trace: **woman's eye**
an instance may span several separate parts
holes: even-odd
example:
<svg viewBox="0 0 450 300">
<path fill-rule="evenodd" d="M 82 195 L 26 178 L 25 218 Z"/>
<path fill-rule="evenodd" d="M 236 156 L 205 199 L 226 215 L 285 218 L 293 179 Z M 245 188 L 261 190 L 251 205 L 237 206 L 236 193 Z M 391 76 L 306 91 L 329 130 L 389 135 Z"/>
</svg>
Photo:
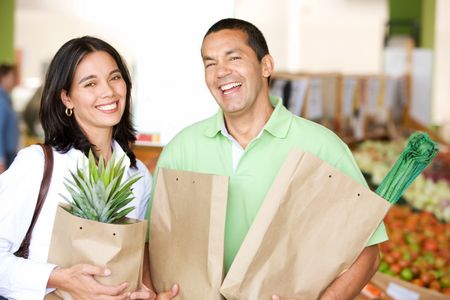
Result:
<svg viewBox="0 0 450 300">
<path fill-rule="evenodd" d="M 91 82 L 90 82 L 84 85 L 86 86 L 83 87 L 91 87 L 95 86 L 95 83 Z"/>
<path fill-rule="evenodd" d="M 118 75 L 114 75 L 112 78 L 112 80 L 117 80 L 122 79 L 122 77 L 119 73 Z"/>
</svg>

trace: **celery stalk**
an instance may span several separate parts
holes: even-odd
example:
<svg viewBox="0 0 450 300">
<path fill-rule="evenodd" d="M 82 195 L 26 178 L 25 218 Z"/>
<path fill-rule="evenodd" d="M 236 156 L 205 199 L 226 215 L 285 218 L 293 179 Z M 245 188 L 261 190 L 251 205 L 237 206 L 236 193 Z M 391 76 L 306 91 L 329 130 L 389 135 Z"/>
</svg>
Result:
<svg viewBox="0 0 450 300">
<path fill-rule="evenodd" d="M 378 187 L 375 192 L 392 204 L 396 203 L 404 192 L 421 172 L 429 165 L 437 153 L 438 151 L 438 145 L 429 138 L 428 134 L 420 132 L 416 132 L 409 137 L 407 145 L 404 149 L 395 163 L 381 183 Z"/>
</svg>

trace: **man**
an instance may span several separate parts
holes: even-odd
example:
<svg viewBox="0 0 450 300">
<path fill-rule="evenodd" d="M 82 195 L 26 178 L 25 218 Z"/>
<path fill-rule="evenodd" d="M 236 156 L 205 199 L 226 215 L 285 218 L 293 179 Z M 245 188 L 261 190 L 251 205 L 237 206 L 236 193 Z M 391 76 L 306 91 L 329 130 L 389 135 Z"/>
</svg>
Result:
<svg viewBox="0 0 450 300">
<path fill-rule="evenodd" d="M 0 174 L 8 168 L 14 159 L 17 153 L 19 133 L 18 120 L 17 116 L 12 106 L 10 94 L 16 83 L 16 74 L 14 65 L 2 64 L 0 67 Z"/>
<path fill-rule="evenodd" d="M 205 81 L 211 93 L 220 107 L 219 112 L 210 118 L 190 126 L 179 133 L 165 148 L 159 159 L 158 168 L 167 168 L 230 176 L 229 184 L 225 236 L 225 271 L 228 271 L 261 205 L 264 198 L 286 157 L 290 149 L 295 148 L 314 154 L 360 182 L 366 184 L 347 146 L 333 133 L 320 125 L 293 115 L 282 104 L 281 100 L 269 96 L 269 80 L 274 68 L 274 63 L 262 33 L 253 25 L 245 21 L 236 19 L 223 19 L 212 26 L 205 35 L 201 49 L 205 72 Z M 323 294 L 321 299 L 353 299 L 376 271 L 379 263 L 379 252 L 376 244 L 386 239 L 386 234 L 382 224 L 373 235 L 368 245 L 351 268 L 332 283 Z M 273 299 L 287 299 L 274 294 Z"/>
</svg>

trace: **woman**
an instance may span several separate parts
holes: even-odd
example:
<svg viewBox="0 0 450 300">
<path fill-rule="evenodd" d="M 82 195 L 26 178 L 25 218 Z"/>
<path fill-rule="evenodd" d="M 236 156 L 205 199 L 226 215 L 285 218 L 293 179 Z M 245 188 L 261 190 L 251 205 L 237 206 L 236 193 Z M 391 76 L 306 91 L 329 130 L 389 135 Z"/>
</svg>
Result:
<svg viewBox="0 0 450 300">
<path fill-rule="evenodd" d="M 57 206 L 62 198 L 60 194 L 70 197 L 63 184 L 63 179 L 70 177 L 69 170 L 74 171 L 86 157 L 91 149 L 97 157 L 102 156 L 107 162 L 114 151 L 120 158 L 125 152 L 128 166 L 127 175 L 131 176 L 139 171 L 143 177 L 132 186 L 135 198 L 131 204 L 136 207 L 128 216 L 134 218 L 144 219 L 151 188 L 151 176 L 143 163 L 136 159 L 130 147 L 131 143 L 135 141 L 135 130 L 131 124 L 130 103 L 131 80 L 127 68 L 121 57 L 114 48 L 102 40 L 88 36 L 70 40 L 61 47 L 50 64 L 45 82 L 41 101 L 40 118 L 45 135 L 45 143 L 53 148 L 54 164 L 51 184 L 42 210 L 33 231 L 28 259 L 17 258 L 13 253 L 18 249 L 29 226 L 35 206 L 43 171 L 44 155 L 41 147 L 34 145 L 20 151 L 10 168 L 0 176 L 0 196 L 2 209 L 0 211 L 0 294 L 6 298 L 23 299 L 43 299 L 46 293 L 55 288 L 60 288 L 71 293 L 75 299 L 154 299 L 156 295 L 144 286 L 141 291 L 126 294 L 127 282 L 116 286 L 104 286 L 95 280 L 94 276 L 108 276 L 111 270 L 87 264 L 79 264 L 66 268 L 60 268 L 47 262 L 53 224 Z M 158 299 L 171 299 L 173 292 L 158 295 Z M 150 286 L 152 282 L 144 282 Z"/>
</svg>

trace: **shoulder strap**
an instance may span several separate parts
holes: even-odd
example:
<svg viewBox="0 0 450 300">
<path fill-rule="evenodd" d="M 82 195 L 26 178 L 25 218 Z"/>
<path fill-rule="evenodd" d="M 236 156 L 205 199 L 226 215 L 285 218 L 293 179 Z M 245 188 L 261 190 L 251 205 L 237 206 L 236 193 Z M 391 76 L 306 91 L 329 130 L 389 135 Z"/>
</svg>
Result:
<svg viewBox="0 0 450 300">
<path fill-rule="evenodd" d="M 53 167 L 53 150 L 49 145 L 45 144 L 39 144 L 43 149 L 44 155 L 45 157 L 44 172 L 40 187 L 40 189 L 37 202 L 33 216 L 30 226 L 20 247 L 15 255 L 19 257 L 28 258 L 29 247 L 31 239 L 32 232 L 41 210 L 45 201 L 48 191 L 51 179 Z"/>
</svg>

